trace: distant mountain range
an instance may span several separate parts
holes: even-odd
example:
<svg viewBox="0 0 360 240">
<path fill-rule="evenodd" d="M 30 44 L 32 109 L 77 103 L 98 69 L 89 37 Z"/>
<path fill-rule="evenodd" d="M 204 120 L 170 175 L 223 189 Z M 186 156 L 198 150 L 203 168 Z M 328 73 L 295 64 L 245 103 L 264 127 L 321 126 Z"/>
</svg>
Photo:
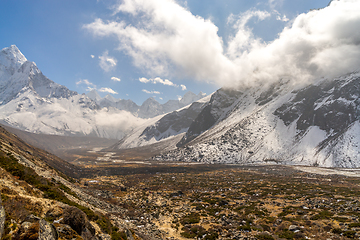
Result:
<svg viewBox="0 0 360 240">
<path fill-rule="evenodd" d="M 120 110 L 124 110 L 129 112 L 136 116 L 143 118 L 150 118 L 177 110 L 205 97 L 207 95 L 201 92 L 197 95 L 189 91 L 179 100 L 170 100 L 164 104 L 161 104 L 152 97 L 148 98 L 141 106 L 139 106 L 131 100 L 119 99 L 114 98 L 110 93 L 103 98 L 102 99 L 95 89 L 86 94 L 89 98 L 96 102 L 101 108 L 107 107 L 112 107 Z"/>
<path fill-rule="evenodd" d="M 164 104 L 159 103 L 151 97 L 140 106 L 136 105 L 133 101 L 129 100 L 116 99 L 109 95 L 103 98 L 100 97 L 95 90 L 86 94 L 80 94 L 52 81 L 42 74 L 34 62 L 30 62 L 26 58 L 15 45 L 11 46 L 0 51 L 0 122 L 29 132 L 70 136 L 94 136 L 106 138 L 122 139 L 128 132 L 147 121 L 146 119 L 150 118 L 176 110 L 206 96 L 200 92 L 197 96 L 190 92 L 186 93 L 181 100 L 171 100 Z"/>
<path fill-rule="evenodd" d="M 250 164 L 295 164 L 328 167 L 343 167 L 356 168 L 360 167 L 360 72 L 353 72 L 334 79 L 320 79 L 315 83 L 302 87 L 295 85 L 290 81 L 282 81 L 269 85 L 248 87 L 236 90 L 220 89 L 210 96 L 192 104 L 188 107 L 166 115 L 156 121 L 140 126 L 112 147 L 112 149 L 130 148 L 140 146 L 145 146 L 172 137 L 173 141 L 166 141 L 169 145 L 174 146 L 171 151 L 166 151 L 161 155 L 154 157 L 154 160 L 211 163 Z M 182 136 L 181 140 L 177 137 L 172 136 Z"/>
<path fill-rule="evenodd" d="M 201 93 L 197 95 L 189 92 L 180 100 L 173 100 L 161 105 L 154 98 L 149 98 L 140 107 L 130 100 L 116 99 L 109 95 L 103 98 L 95 91 L 80 95 L 46 78 L 32 62 L 28 62 L 15 45 L 2 50 L 0 54 L 0 119 L 7 124 L 30 132 L 63 135 L 84 135 L 118 139 L 120 141 L 107 149 L 113 150 L 158 144 L 165 151 L 153 160 L 212 163 L 251 164 L 295 164 L 328 167 L 345 167 L 356 168 L 360 167 L 360 72 L 347 73 L 334 79 L 321 79 L 306 86 L 294 85 L 291 80 L 281 80 L 276 83 L 245 87 L 238 89 L 221 89 L 206 97 Z"/>
</svg>

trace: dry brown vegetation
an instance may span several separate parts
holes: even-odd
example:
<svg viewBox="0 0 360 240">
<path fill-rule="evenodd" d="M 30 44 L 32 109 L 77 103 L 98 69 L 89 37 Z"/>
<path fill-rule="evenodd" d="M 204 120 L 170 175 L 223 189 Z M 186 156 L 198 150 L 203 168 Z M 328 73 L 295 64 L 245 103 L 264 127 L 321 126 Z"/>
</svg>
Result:
<svg viewBox="0 0 360 240">
<path fill-rule="evenodd" d="M 137 229 L 148 228 L 155 225 L 159 231 L 160 238 L 177 239 L 195 238 L 200 239 L 346 239 L 359 238 L 360 228 L 359 218 L 360 214 L 360 179 L 334 175 L 326 177 L 297 171 L 290 167 L 268 166 L 260 167 L 234 167 L 220 170 L 212 169 L 200 173 L 192 171 L 185 173 L 166 173 L 132 174 L 121 176 L 103 177 L 97 178 L 98 182 L 88 183 L 87 188 L 99 196 L 103 192 L 103 199 L 120 206 L 128 210 L 124 218 L 133 223 Z"/>
</svg>

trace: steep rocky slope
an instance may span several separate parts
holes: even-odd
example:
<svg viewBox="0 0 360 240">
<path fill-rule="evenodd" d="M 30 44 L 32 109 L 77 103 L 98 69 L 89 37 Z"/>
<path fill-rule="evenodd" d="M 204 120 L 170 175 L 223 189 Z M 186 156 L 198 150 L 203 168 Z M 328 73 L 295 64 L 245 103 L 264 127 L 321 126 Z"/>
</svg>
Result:
<svg viewBox="0 0 360 240">
<path fill-rule="evenodd" d="M 187 106 L 175 111 L 154 118 L 146 122 L 142 125 L 135 129 L 125 137 L 112 147 L 112 149 L 121 149 L 139 147 L 157 143 L 161 141 L 168 140 L 169 145 L 170 144 L 174 146 L 165 147 L 167 148 L 165 149 L 174 148 L 177 142 L 170 141 L 177 139 L 186 132 L 187 132 L 194 119 L 196 119 L 199 114 L 207 105 L 210 99 L 211 95 L 203 98 L 192 103 Z"/>
<path fill-rule="evenodd" d="M 88 189 L 79 184 L 79 180 L 67 176 L 63 172 L 77 176 L 92 176 L 91 170 L 83 169 L 70 164 L 24 142 L 14 135 L 0 127 L 0 190 L 1 194 L 0 209 L 0 229 L 4 228 L 3 232 L 0 231 L 1 239 L 71 239 L 98 240 L 109 239 L 122 240 L 135 238 L 140 239 L 161 239 L 160 237 L 156 238 L 151 234 L 155 233 L 156 227 L 138 231 L 134 224 L 124 219 L 128 210 L 110 202 L 112 196 L 109 191 Z M 120 190 L 122 185 L 116 185 Z M 136 234 L 141 234 L 141 238 Z"/>
<path fill-rule="evenodd" d="M 235 96 L 222 95 L 230 107 L 213 108 L 209 103 L 209 108 L 204 108 L 197 118 L 192 124 L 182 141 L 178 144 L 183 147 L 157 157 L 158 160 L 168 160 L 179 159 L 183 161 L 194 161 L 210 163 L 234 163 L 245 164 L 254 163 L 258 164 L 271 163 L 313 165 L 327 167 L 360 167 L 360 139 L 358 134 L 360 127 L 359 123 L 360 103 L 359 97 L 360 73 L 355 72 L 333 79 L 322 79 L 315 83 L 303 88 L 295 87 L 290 83 L 284 81 L 272 85 L 240 90 Z M 221 97 L 216 101 L 214 93 L 214 100 L 220 106 L 223 101 Z M 217 119 L 213 116 L 224 116 Z"/>
</svg>

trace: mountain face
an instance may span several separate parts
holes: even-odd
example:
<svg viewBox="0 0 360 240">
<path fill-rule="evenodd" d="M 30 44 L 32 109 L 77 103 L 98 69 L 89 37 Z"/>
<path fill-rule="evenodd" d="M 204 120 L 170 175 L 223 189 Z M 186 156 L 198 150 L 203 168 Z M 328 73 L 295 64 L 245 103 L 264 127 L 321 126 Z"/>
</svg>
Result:
<svg viewBox="0 0 360 240">
<path fill-rule="evenodd" d="M 109 95 L 103 98 L 94 90 L 90 92 L 86 95 L 71 91 L 64 86 L 58 84 L 52 81 L 42 74 L 34 62 L 29 62 L 16 46 L 12 46 L 2 49 L 0 53 L 0 122 L 29 132 L 36 133 L 71 136 L 75 135 L 80 136 L 93 136 L 105 138 L 121 139 L 150 118 L 176 110 L 190 103 L 203 97 L 202 92 L 198 95 L 188 92 L 181 100 L 171 101 L 162 105 L 151 97 L 140 106 L 136 105 L 133 101 L 129 100 L 117 99 Z"/>
<path fill-rule="evenodd" d="M 179 148 L 189 142 L 214 125 L 218 121 L 226 117 L 225 115 L 231 107 L 242 94 L 242 92 L 231 90 L 220 89 L 212 95 L 210 100 L 202 110 L 191 123 L 189 128 L 185 135 L 182 139 L 177 145 Z"/>
<path fill-rule="evenodd" d="M 156 117 L 156 116 L 172 112 L 176 110 L 184 107 L 192 103 L 205 97 L 207 95 L 201 92 L 197 95 L 190 91 L 185 94 L 180 100 L 170 100 L 164 104 L 161 104 L 151 97 L 146 100 L 140 107 L 134 102 L 132 100 L 118 99 L 115 98 L 110 95 L 108 95 L 103 98 L 102 99 L 96 90 L 91 90 L 87 95 L 91 99 L 95 101 L 101 108 L 106 107 L 112 107 L 120 110 L 124 110 L 129 112 L 138 117 L 146 119 Z"/>
<path fill-rule="evenodd" d="M 0 53 L 0 121 L 5 124 L 12 126 L 34 133 L 40 133 L 60 135 L 85 135 L 119 139 L 125 136 L 126 132 L 130 130 L 142 121 L 129 113 L 115 109 L 109 110 L 103 109 L 94 101 L 85 95 L 81 95 L 68 89 L 64 86 L 58 84 L 45 77 L 37 67 L 35 63 L 28 61 L 15 45 L 3 49 Z M 126 121 L 132 122 L 126 130 L 123 126 Z"/>
<path fill-rule="evenodd" d="M 112 147 L 114 149 L 118 149 L 131 148 L 149 145 L 166 139 L 168 140 L 177 136 L 183 134 L 188 131 L 189 127 L 196 117 L 197 117 L 207 104 L 209 102 L 210 96 L 207 96 L 187 106 L 173 112 L 156 117 L 142 125 L 129 134 L 117 144 Z M 170 140 L 169 143 L 173 143 Z"/>
<path fill-rule="evenodd" d="M 37 67 L 35 63 L 28 61 L 15 45 L 12 45 L 11 47 L 3 49 L 0 53 L 0 99 L 1 105 L 8 103 L 20 93 L 26 92 L 28 90 L 36 92 L 40 97 L 47 98 L 55 97 L 56 98 L 68 98 L 77 94 L 77 93 L 69 90 L 65 87 L 55 83 L 45 77 Z"/>
<path fill-rule="evenodd" d="M 263 164 L 267 163 L 294 164 L 328 167 L 360 167 L 360 98 L 360 72 L 345 75 L 332 80 L 322 79 L 315 83 L 304 88 L 296 89 L 290 84 L 286 82 L 281 82 L 268 86 L 244 89 L 230 94 L 225 90 L 220 90 L 214 94 L 208 104 L 200 113 L 191 125 L 184 137 L 178 144 L 179 148 L 156 157 L 159 160 L 171 160 L 192 161 L 210 163 Z M 214 102 L 218 104 L 218 108 L 212 106 Z M 214 100 L 220 96 L 219 102 Z"/>
</svg>

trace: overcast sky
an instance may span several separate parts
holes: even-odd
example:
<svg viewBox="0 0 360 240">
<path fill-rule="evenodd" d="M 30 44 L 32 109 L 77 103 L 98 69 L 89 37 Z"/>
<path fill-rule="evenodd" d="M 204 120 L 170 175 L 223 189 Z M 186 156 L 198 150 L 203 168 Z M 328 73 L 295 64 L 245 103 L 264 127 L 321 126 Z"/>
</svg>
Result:
<svg viewBox="0 0 360 240">
<path fill-rule="evenodd" d="M 359 69 L 360 45 L 360 1 L 354 0 L 333 1 L 328 8 L 329 0 L 143 0 L 104 1 L 100 0 L 64 0 L 58 1 L 34 0 L 0 1 L 0 49 L 15 44 L 30 61 L 34 61 L 42 72 L 52 80 L 80 93 L 84 93 L 96 88 L 103 97 L 110 92 L 115 98 L 130 99 L 140 104 L 149 97 L 155 97 L 158 101 L 163 103 L 170 99 L 175 99 L 189 91 L 210 93 L 223 86 L 230 87 L 272 82 L 284 77 L 300 83 L 323 77 L 329 77 Z"/>
</svg>

